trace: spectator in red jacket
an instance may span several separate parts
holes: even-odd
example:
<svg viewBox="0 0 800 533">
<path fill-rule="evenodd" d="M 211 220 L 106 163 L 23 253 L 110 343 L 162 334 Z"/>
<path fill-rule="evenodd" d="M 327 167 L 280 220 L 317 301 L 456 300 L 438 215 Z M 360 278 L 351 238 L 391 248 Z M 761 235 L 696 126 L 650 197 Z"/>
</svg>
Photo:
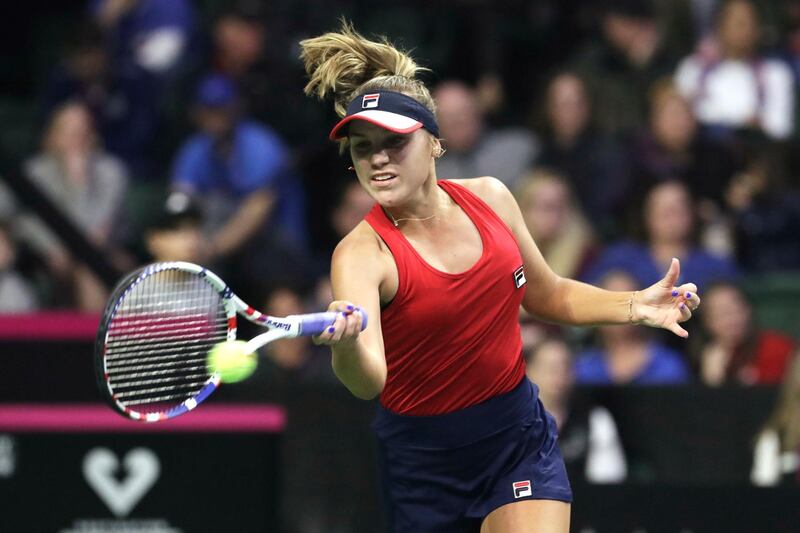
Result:
<svg viewBox="0 0 800 533">
<path fill-rule="evenodd" d="M 729 282 L 717 282 L 704 292 L 703 297 L 705 304 L 701 322 L 707 337 L 699 352 L 699 367 L 701 380 L 706 384 L 713 386 L 729 383 L 748 385 L 777 384 L 781 383 L 795 347 L 794 341 L 781 333 L 757 327 L 752 318 L 752 307 L 745 294 L 737 285 Z"/>
</svg>

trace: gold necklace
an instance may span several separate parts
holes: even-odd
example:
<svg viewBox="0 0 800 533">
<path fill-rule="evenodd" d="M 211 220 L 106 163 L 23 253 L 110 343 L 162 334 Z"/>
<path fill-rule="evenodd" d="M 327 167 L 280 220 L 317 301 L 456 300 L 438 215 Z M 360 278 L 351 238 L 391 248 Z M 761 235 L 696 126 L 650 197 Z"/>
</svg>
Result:
<svg viewBox="0 0 800 533">
<path fill-rule="evenodd" d="M 424 221 L 429 220 L 438 216 L 436 213 L 428 217 L 422 218 L 403 218 L 395 219 L 387 210 L 386 213 L 392 221 L 395 227 L 399 227 L 399 222 L 404 221 Z"/>
<path fill-rule="evenodd" d="M 399 227 L 399 222 L 404 221 L 426 221 L 436 217 L 441 213 L 435 213 L 427 217 L 421 218 L 417 218 L 407 217 L 395 219 L 384 207 L 383 209 L 386 214 L 391 220 L 395 227 Z M 447 206 L 442 206 L 439 210 L 440 212 L 450 207 L 449 205 L 445 205 Z"/>
</svg>

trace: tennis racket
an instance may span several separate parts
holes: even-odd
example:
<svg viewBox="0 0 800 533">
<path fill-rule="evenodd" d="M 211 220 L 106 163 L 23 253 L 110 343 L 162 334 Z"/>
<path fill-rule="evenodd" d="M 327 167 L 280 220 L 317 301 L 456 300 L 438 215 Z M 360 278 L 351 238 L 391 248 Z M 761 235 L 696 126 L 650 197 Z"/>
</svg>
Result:
<svg viewBox="0 0 800 533">
<path fill-rule="evenodd" d="M 98 385 L 107 402 L 119 413 L 134 420 L 146 422 L 156 422 L 176 417 L 193 409 L 210 395 L 220 384 L 220 376 L 207 370 L 206 355 L 218 343 L 237 338 L 237 314 L 268 329 L 246 343 L 250 353 L 276 339 L 318 335 L 335 321 L 337 313 L 330 312 L 274 317 L 263 314 L 246 304 L 215 274 L 201 266 L 185 262 L 164 262 L 147 265 L 123 278 L 113 291 L 102 317 L 95 344 L 95 368 Z M 367 314 L 359 309 L 363 317 L 362 329 L 366 328 Z"/>
</svg>

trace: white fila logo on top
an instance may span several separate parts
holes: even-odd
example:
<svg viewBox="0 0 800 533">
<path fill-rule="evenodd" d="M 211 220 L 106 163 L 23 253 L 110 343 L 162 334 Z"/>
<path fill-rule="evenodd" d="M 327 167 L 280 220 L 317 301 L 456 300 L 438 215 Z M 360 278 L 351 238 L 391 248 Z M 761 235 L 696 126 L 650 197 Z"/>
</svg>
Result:
<svg viewBox="0 0 800 533">
<path fill-rule="evenodd" d="M 362 97 L 362 109 L 370 109 L 378 107 L 379 103 L 380 94 L 367 94 Z"/>
<path fill-rule="evenodd" d="M 515 285 L 517 289 L 521 288 L 522 286 L 526 284 L 526 280 L 523 265 L 518 268 L 513 272 Z"/>
<path fill-rule="evenodd" d="M 515 499 L 519 499 L 519 498 L 532 495 L 531 483 L 529 479 L 524 481 L 513 482 L 512 485 Z"/>
</svg>

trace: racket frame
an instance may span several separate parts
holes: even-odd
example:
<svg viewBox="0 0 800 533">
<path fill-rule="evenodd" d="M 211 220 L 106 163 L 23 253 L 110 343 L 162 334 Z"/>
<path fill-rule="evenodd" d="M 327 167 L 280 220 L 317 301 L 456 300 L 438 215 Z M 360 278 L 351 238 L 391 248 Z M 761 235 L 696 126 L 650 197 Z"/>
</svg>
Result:
<svg viewBox="0 0 800 533">
<path fill-rule="evenodd" d="M 194 275 L 208 283 L 220 296 L 227 320 L 227 331 L 226 340 L 231 341 L 236 340 L 237 328 L 237 314 L 240 314 L 250 321 L 268 328 L 269 331 L 254 338 L 248 343 L 248 347 L 252 352 L 273 340 L 280 338 L 295 337 L 302 334 L 304 314 L 282 318 L 272 317 L 262 313 L 247 304 L 236 295 L 219 276 L 202 266 L 187 262 L 176 261 L 155 263 L 142 267 L 122 279 L 114 289 L 102 316 L 95 343 L 95 371 L 98 385 L 106 401 L 117 412 L 133 420 L 145 422 L 156 422 L 176 417 L 192 410 L 212 393 L 220 384 L 220 377 L 218 373 L 212 374 L 197 393 L 171 408 L 161 412 L 141 412 L 127 406 L 116 397 L 110 381 L 106 357 L 109 324 L 116 314 L 120 306 L 130 292 L 148 277 L 163 271 L 176 270 Z M 320 313 L 316 315 L 324 315 L 335 318 L 335 313 Z"/>
</svg>

